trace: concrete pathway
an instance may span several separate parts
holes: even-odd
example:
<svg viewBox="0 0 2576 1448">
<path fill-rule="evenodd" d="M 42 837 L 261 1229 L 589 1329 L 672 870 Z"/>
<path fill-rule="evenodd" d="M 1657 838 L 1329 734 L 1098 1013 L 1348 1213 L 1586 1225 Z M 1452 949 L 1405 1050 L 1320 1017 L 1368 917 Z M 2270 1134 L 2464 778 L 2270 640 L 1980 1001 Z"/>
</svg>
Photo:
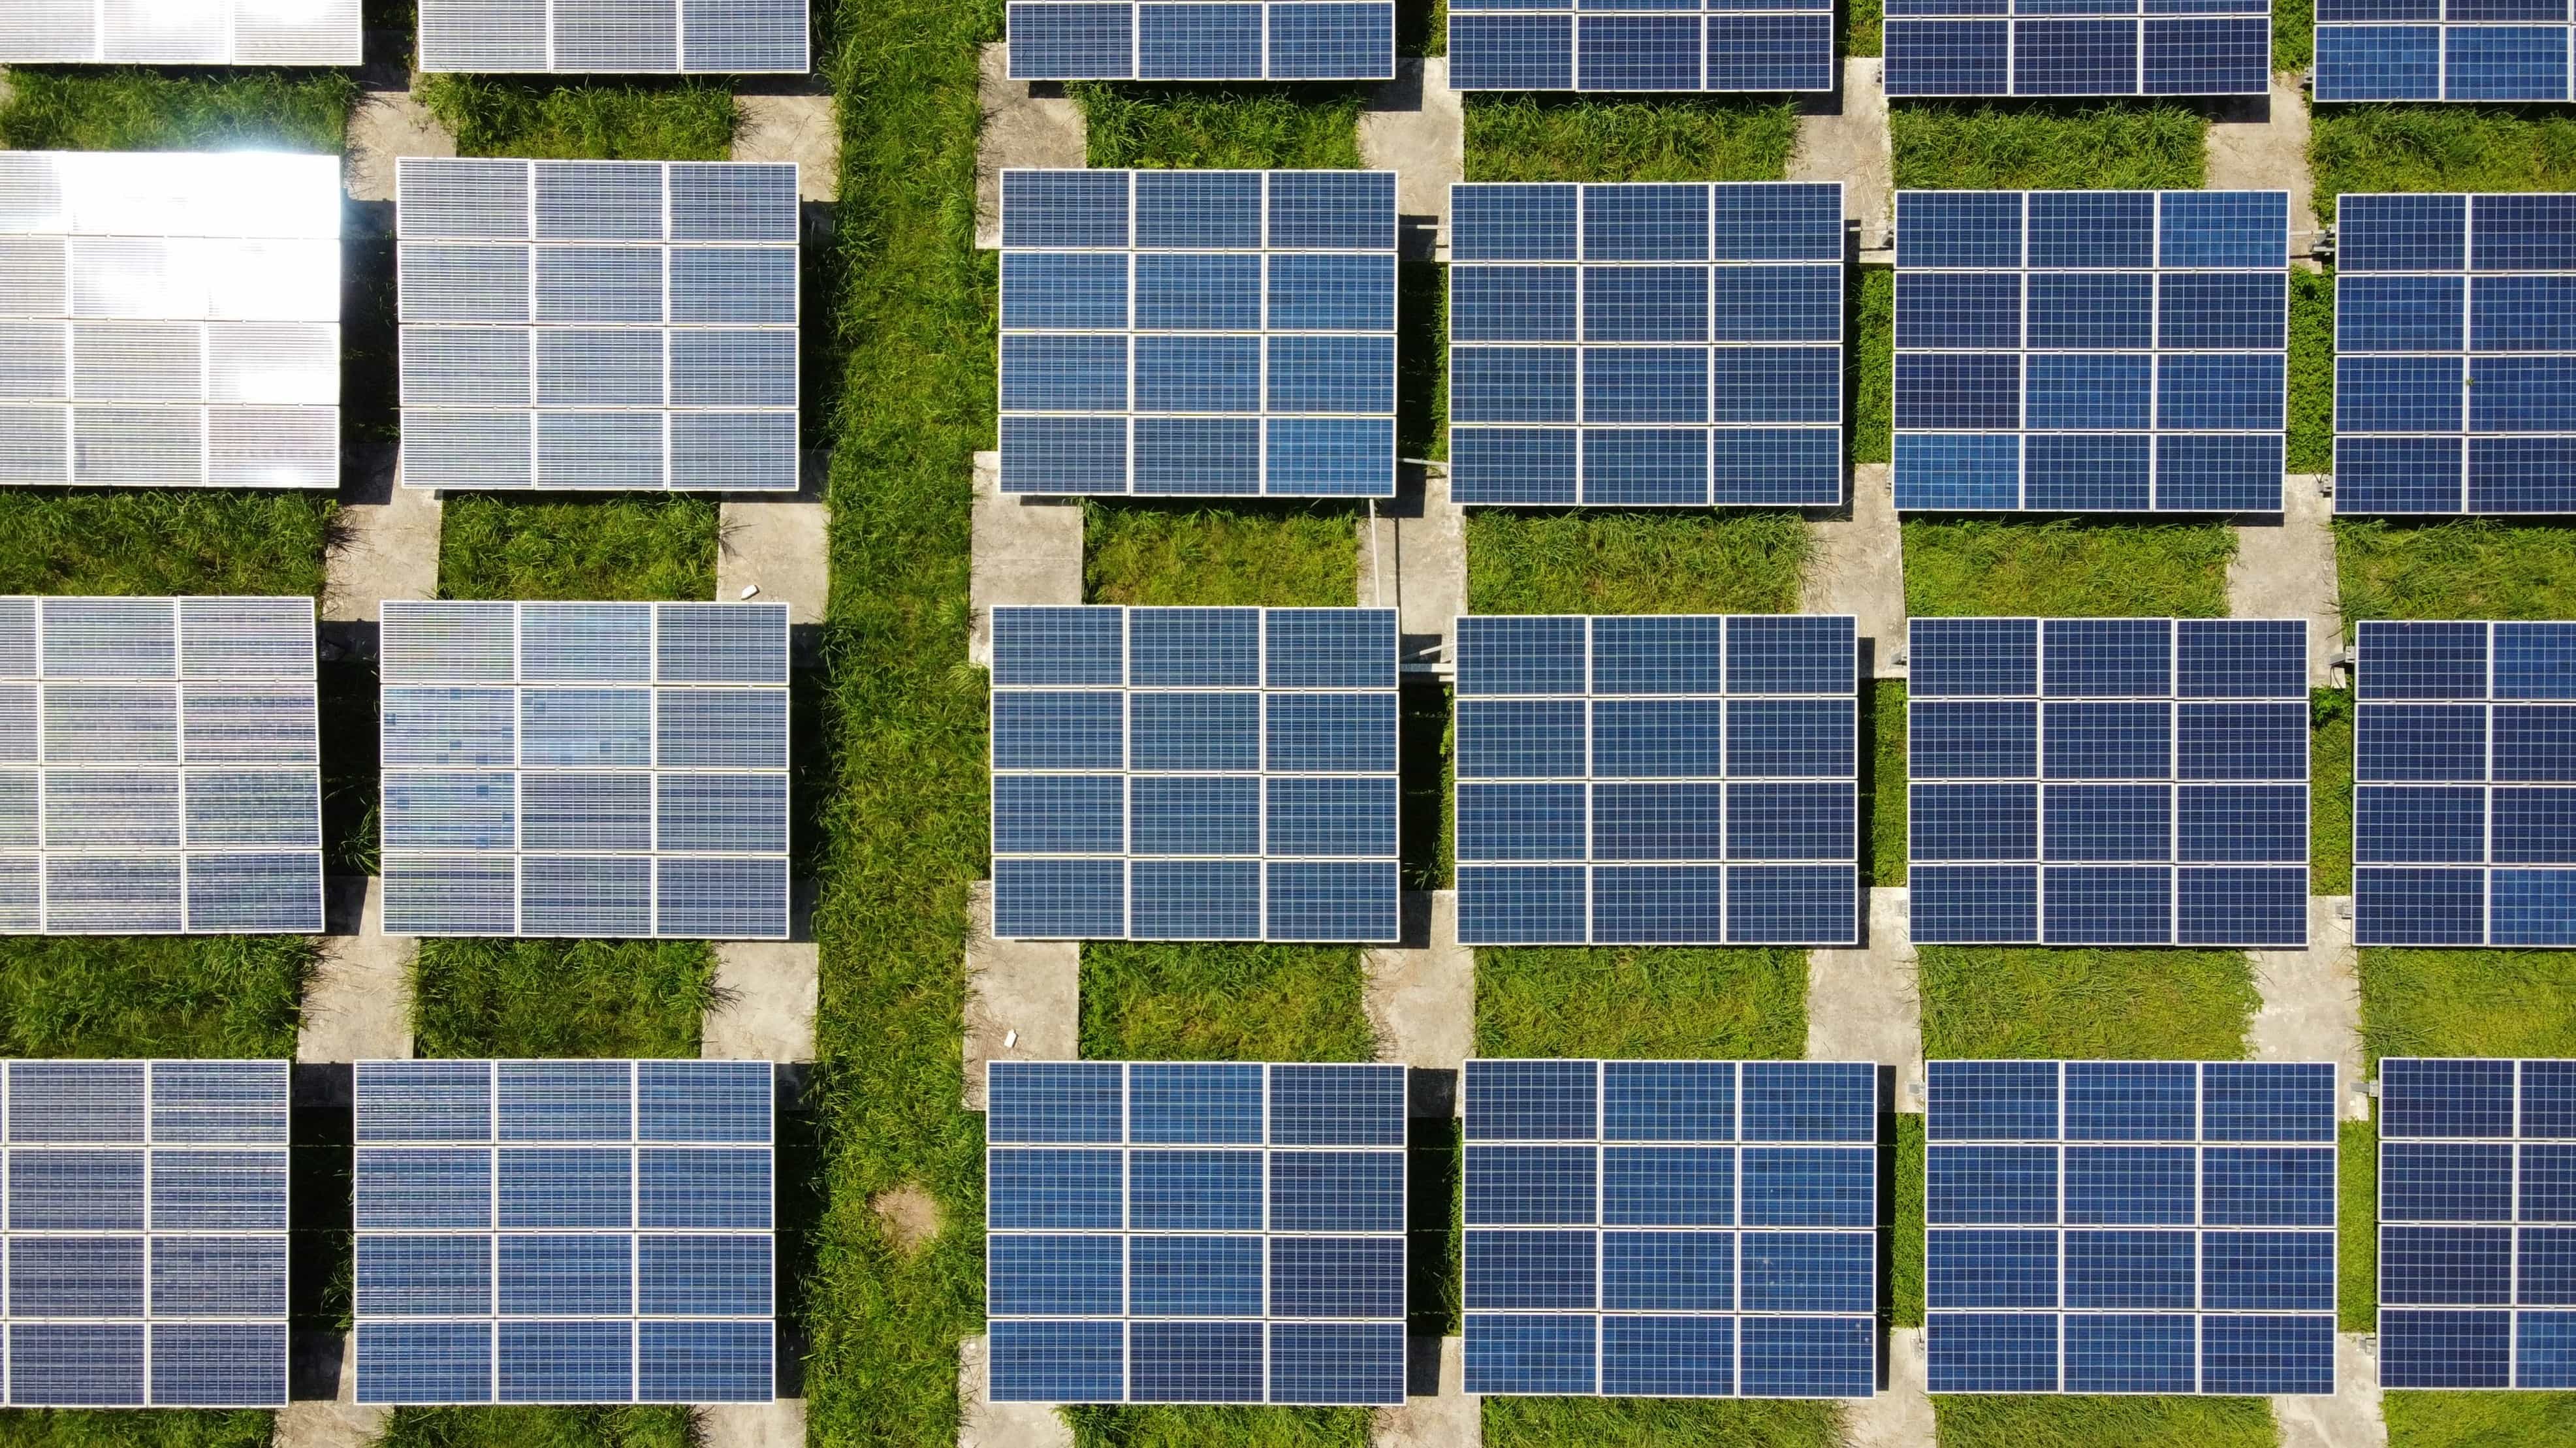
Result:
<svg viewBox="0 0 2576 1448">
<path fill-rule="evenodd" d="M 989 667 L 991 660 L 990 609 L 1008 605 L 1076 605 L 1082 603 L 1084 515 L 1080 499 L 1034 499 L 1000 493 L 998 453 L 980 452 L 974 455 L 974 492 L 971 518 L 970 663 Z"/>
<path fill-rule="evenodd" d="M 2363 1334 L 2338 1333 L 2336 1356 L 2336 1392 L 2330 1396 L 2274 1397 L 2270 1401 L 2280 1432 L 2281 1448 L 2385 1448 L 2388 1438 L 2374 1356 L 2363 1346 L 2367 1340 Z"/>
<path fill-rule="evenodd" d="M 274 1448 L 360 1448 L 384 1437 L 393 1409 L 383 1405 L 360 1405 L 354 1401 L 354 1338 L 336 1333 L 297 1333 L 291 1350 L 290 1401 L 275 1414 Z"/>
<path fill-rule="evenodd" d="M 384 599 L 428 599 L 436 596 L 442 517 L 441 503 L 435 491 L 398 486 L 398 449 L 393 444 L 372 444 L 351 451 L 344 461 L 340 500 L 325 561 L 325 585 L 319 616 L 324 623 L 376 623 Z"/>
<path fill-rule="evenodd" d="M 815 1059 L 815 1017 L 819 1000 L 818 945 L 807 941 L 728 941 L 715 943 L 717 1003 L 703 1018 L 701 1058 L 711 1060 L 750 1060 L 783 1063 L 809 1062 Z"/>
<path fill-rule="evenodd" d="M 1889 1331 L 1886 1341 L 1886 1383 L 1875 1397 L 1845 1404 L 1844 1442 L 1848 1448 L 1935 1448 L 1935 1414 L 1926 1390 L 1926 1361 L 1921 1328 L 1896 1328 Z"/>
<path fill-rule="evenodd" d="M 982 1336 L 966 1339 L 960 1346 L 959 1396 L 961 1413 L 959 1448 L 1073 1448 L 1075 1439 L 1069 1424 L 1052 1406 L 1023 1403 L 993 1403 L 988 1400 L 988 1340 Z"/>
<path fill-rule="evenodd" d="M 1813 950 L 1809 954 L 1807 1059 L 1827 1061 L 1871 1060 L 1896 1070 L 1895 1099 L 1901 1110 L 1920 1102 L 1923 1048 L 1914 951 L 1908 938 L 1908 896 L 1902 886 L 1870 889 L 1865 939 L 1858 948 Z"/>
<path fill-rule="evenodd" d="M 454 157 L 457 153 L 455 136 L 407 89 L 365 91 L 351 112 L 346 135 L 344 186 L 350 199 L 362 203 L 391 203 L 396 197 L 396 161 L 403 157 Z M 392 234 L 388 224 L 382 234 Z"/>
<path fill-rule="evenodd" d="M 1062 95 L 1062 86 L 1009 80 L 1006 42 L 987 45 L 980 54 L 979 98 L 984 120 L 978 138 L 977 189 L 977 246 L 987 250 L 1001 246 L 1000 172 L 1014 168 L 1083 168 L 1087 163 L 1085 119 L 1079 105 Z"/>
<path fill-rule="evenodd" d="M 2343 650 L 2337 565 L 2332 525 L 2332 505 L 2323 475 L 2291 474 L 2284 479 L 2284 511 L 2276 520 L 2238 524 L 2238 548 L 2227 569 L 2230 615 L 2241 618 L 2305 618 L 2309 623 L 2309 681 L 2312 689 L 2335 685 L 2335 661 Z"/>
<path fill-rule="evenodd" d="M 829 470 L 829 452 L 812 452 L 805 456 L 800 490 L 793 495 L 732 495 L 721 500 L 715 601 L 753 599 L 787 605 L 795 661 L 802 668 L 819 663 L 820 626 L 826 614 L 830 580 L 828 513 L 824 500 Z"/>
<path fill-rule="evenodd" d="M 1377 1409 L 1373 1414 L 1372 1448 L 1475 1448 L 1481 1441 L 1481 1397 L 1467 1394 L 1463 1388 L 1463 1342 L 1456 1337 L 1408 1339 L 1408 1396 L 1404 1405 Z"/>
<path fill-rule="evenodd" d="M 739 121 L 730 156 L 737 162 L 794 163 L 799 166 L 799 200 L 812 203 L 830 203 L 838 200 L 840 133 L 834 99 L 828 94 L 745 94 L 735 98 Z"/>
<path fill-rule="evenodd" d="M 1891 247 L 1893 176 L 1888 104 L 1883 85 L 1882 60 L 1874 56 L 1845 59 L 1840 91 L 1809 103 L 1816 109 L 1802 109 L 1785 177 L 1793 182 L 1840 181 L 1843 185 L 1846 223 L 1857 228 L 1858 253 L 1871 257 Z"/>
<path fill-rule="evenodd" d="M 1406 892 L 1402 897 L 1402 941 L 1399 945 L 1367 948 L 1363 953 L 1364 1005 L 1378 1043 L 1378 1060 L 1408 1065 L 1411 1116 L 1449 1117 L 1458 1113 L 1458 1076 L 1474 1048 L 1474 952 L 1458 943 L 1456 892 Z"/>
<path fill-rule="evenodd" d="M 2206 131 L 2206 190 L 2286 190 L 2289 194 L 2290 248 L 2293 259 L 2306 259 L 2322 235 L 2313 204 L 2313 181 L 2309 165 L 2310 117 L 2299 76 L 2279 71 L 2271 76 L 2269 96 L 2228 101 Z"/>
<path fill-rule="evenodd" d="M 1906 613 L 1903 573 L 1901 521 L 1893 506 L 1890 467 L 1885 464 L 1855 464 L 1851 469 L 1846 508 L 1809 516 L 1815 546 L 1803 579 L 1801 612 L 1812 614 L 1850 614 L 1856 617 L 1858 636 L 1869 644 L 1869 674 L 1880 679 L 1905 677 Z"/>
<path fill-rule="evenodd" d="M 1449 645 L 1455 618 L 1466 611 L 1467 567 L 1463 509 L 1451 502 L 1445 469 L 1405 470 L 1424 474 L 1418 487 L 1407 481 L 1396 499 L 1379 505 L 1358 523 L 1357 603 L 1363 607 L 1393 607 L 1398 610 L 1399 658 L 1404 671 L 1437 673 L 1450 664 Z"/>
<path fill-rule="evenodd" d="M 1465 179 L 1463 106 L 1459 94 L 1448 87 L 1446 57 L 1398 59 L 1396 78 L 1374 90 L 1358 120 L 1357 143 L 1363 167 L 1397 172 L 1399 224 L 1430 229 L 1429 255 L 1445 262 L 1449 253 L 1450 186 Z"/>
<path fill-rule="evenodd" d="M 306 986 L 299 1024 L 296 1061 L 308 1063 L 347 1063 L 361 1060 L 409 1058 L 413 1045 L 410 1016 L 413 970 L 418 956 L 418 939 L 406 936 L 388 936 L 382 932 L 380 883 L 373 877 L 332 877 L 326 881 L 326 930 L 320 941 L 320 958 Z"/>
<path fill-rule="evenodd" d="M 2312 897 L 2309 903 L 2309 944 L 2306 950 L 2249 950 L 2261 1004 L 2249 1027 L 2249 1044 L 2256 1059 L 2275 1061 L 2336 1061 L 2344 1114 L 2350 1119 L 2368 1120 L 2369 1106 L 2365 1085 L 2354 926 L 2350 897 Z"/>
<path fill-rule="evenodd" d="M 999 941 L 991 936 L 993 900 L 991 882 L 979 882 L 971 890 L 966 944 L 967 996 L 964 1008 L 964 1105 L 974 1111 L 985 1107 L 985 1064 L 993 1060 L 1070 1060 L 1078 1058 L 1079 1004 L 1079 946 L 1071 942 Z"/>
</svg>

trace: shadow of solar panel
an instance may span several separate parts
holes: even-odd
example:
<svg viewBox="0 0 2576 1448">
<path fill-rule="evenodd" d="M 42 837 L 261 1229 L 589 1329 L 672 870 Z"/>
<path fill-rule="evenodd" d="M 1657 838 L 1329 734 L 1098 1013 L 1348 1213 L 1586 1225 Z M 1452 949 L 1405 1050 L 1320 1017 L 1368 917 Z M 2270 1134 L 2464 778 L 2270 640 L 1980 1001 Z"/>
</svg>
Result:
<svg viewBox="0 0 2576 1448">
<path fill-rule="evenodd" d="M 361 62 L 361 0 L 240 0 L 233 5 L 169 7 L 129 3 L 94 4 L 87 0 L 19 0 L 0 15 L 0 63 L 72 63 L 214 66 L 355 66 Z"/>
<path fill-rule="evenodd" d="M 1393 0 L 1234 0 L 1228 3 L 1139 3 L 1134 0 L 1016 0 L 1008 6 L 1010 76 L 1017 80 L 1055 81 L 1105 79 L 1172 81 L 1248 80 L 1301 81 L 1388 79 L 1395 75 Z"/>
<path fill-rule="evenodd" d="M 546 0 L 421 0 L 419 7 L 420 68 L 426 72 L 805 74 L 810 67 L 807 0 L 623 0 L 610 4 L 553 4 Z"/>
<path fill-rule="evenodd" d="M 2439 6 L 2371 6 L 2348 0 L 2330 0 L 2316 9 L 2313 88 L 2318 101 L 2565 102 L 2569 97 L 2569 34 L 2567 11 L 2546 6 L 2457 7 L 2446 17 Z"/>
<path fill-rule="evenodd" d="M 2270 82 L 2271 26 L 2268 6 L 2257 0 L 2214 0 L 2182 6 L 2138 5 L 2132 0 L 2024 0 L 2010 6 L 1973 0 L 1890 0 L 1883 27 L 1884 83 L 1890 96 L 2129 96 L 2264 95 Z"/>
<path fill-rule="evenodd" d="M 1586 9 L 1690 13 L 1564 14 L 1562 4 L 1517 0 L 1455 0 L 1449 9 L 1447 37 L 1451 84 L 1457 89 L 1613 92 L 1821 92 L 1835 89 L 1834 39 L 1829 2 L 1784 0 L 1769 4 L 1706 0 L 1679 0 L 1657 5 L 1590 6 Z"/>
</svg>

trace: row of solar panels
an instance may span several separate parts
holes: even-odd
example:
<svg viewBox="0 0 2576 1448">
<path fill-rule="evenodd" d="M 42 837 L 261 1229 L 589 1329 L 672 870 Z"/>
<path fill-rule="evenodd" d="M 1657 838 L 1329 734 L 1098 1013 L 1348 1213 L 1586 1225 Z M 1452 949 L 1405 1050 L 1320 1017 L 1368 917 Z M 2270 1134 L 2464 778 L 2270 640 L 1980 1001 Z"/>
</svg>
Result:
<svg viewBox="0 0 2576 1448">
<path fill-rule="evenodd" d="M 599 73 L 804 73 L 809 69 L 807 0 L 635 0 L 613 5 L 557 5 L 547 0 L 418 0 L 418 66 L 424 71 Z M 69 63 L 213 66 L 357 66 L 363 58 L 362 0 L 13 0 L 0 11 L 0 64 Z"/>
</svg>

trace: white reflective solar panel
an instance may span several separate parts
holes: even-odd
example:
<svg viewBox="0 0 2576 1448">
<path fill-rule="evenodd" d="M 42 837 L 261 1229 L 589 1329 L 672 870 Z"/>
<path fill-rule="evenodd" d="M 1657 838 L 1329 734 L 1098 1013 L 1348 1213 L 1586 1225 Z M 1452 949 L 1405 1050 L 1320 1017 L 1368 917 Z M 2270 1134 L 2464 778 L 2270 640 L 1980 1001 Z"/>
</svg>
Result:
<svg viewBox="0 0 2576 1448">
<path fill-rule="evenodd" d="M 386 602 L 382 627 L 383 875 L 387 932 L 419 935 L 780 939 L 788 935 L 788 626 L 784 604 Z"/>
<path fill-rule="evenodd" d="M 172 65 L 355 66 L 362 60 L 362 0 L 11 0 L 0 8 L 0 63 L 78 63 Z"/>
<path fill-rule="evenodd" d="M 419 0 L 419 58 L 422 71 L 601 73 L 806 73 L 809 67 L 807 0 Z"/>
<path fill-rule="evenodd" d="M 281 1061 L 19 1061 L 0 1070 L 0 1111 L 5 1111 L 7 1283 L 7 1370 L 1 1403 L 13 1408 L 278 1407 L 287 1399 L 288 1063 Z"/>
<path fill-rule="evenodd" d="M 792 491 L 798 486 L 798 167 L 788 164 L 403 159 L 397 162 L 404 484 L 445 489 Z"/>
<path fill-rule="evenodd" d="M 156 154 L 0 152 L 0 485 L 336 488 L 339 482 L 340 188 L 338 158 L 264 153 Z"/>
</svg>

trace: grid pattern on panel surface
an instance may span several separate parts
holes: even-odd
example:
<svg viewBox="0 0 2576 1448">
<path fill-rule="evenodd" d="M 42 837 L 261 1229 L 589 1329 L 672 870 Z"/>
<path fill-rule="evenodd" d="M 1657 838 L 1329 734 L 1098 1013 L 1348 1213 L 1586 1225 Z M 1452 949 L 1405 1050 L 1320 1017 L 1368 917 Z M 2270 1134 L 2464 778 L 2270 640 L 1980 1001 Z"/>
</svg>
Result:
<svg viewBox="0 0 2576 1448">
<path fill-rule="evenodd" d="M 423 602 L 387 600 L 383 608 L 381 755 L 385 930 L 398 935 L 785 939 L 788 933 L 788 622 L 783 604 Z"/>
<path fill-rule="evenodd" d="M 1856 1398 L 1873 1396 L 1876 1379 L 1878 1070 L 1872 1063 L 1470 1060 L 1465 1064 L 1464 1265 L 1465 1390 L 1470 1393 L 1666 1397 Z"/>
<path fill-rule="evenodd" d="M 1554 944 L 1849 945 L 1858 939 L 1856 622 L 1851 616 L 1470 616 L 1457 619 L 1455 754 L 1459 939 L 1469 945 Z"/>
<path fill-rule="evenodd" d="M 810 66 L 808 0 L 419 0 L 419 61 L 422 71 L 594 73 L 806 73 Z"/>
<path fill-rule="evenodd" d="M 1915 619 L 1910 624 L 1908 769 L 1911 938 L 1918 943 L 2298 947 L 2306 943 L 2310 796 L 2306 623 L 2302 620 L 2029 619 Z"/>
<path fill-rule="evenodd" d="M 2339 514 L 2560 514 L 2576 512 L 2576 282 L 2576 195 L 2346 195 L 2338 200 L 2336 297 L 2335 506 Z"/>
<path fill-rule="evenodd" d="M 283 1061 L 16 1061 L 0 1069 L 0 1108 L 6 1115 L 6 1313 L 5 1406 L 13 1408 L 280 1407 L 287 1401 L 289 1072 Z"/>
<path fill-rule="evenodd" d="M 185 0 L 177 4 L 138 0 L 12 0 L 0 9 L 0 64 L 67 63 L 215 66 L 356 66 L 362 59 L 361 0 Z"/>
<path fill-rule="evenodd" d="M 793 491 L 798 487 L 798 169 L 794 164 L 402 159 L 398 162 L 403 484 L 446 489 Z"/>
<path fill-rule="evenodd" d="M 1925 1317 L 1928 1391 L 1939 1393 L 2329 1394 L 2335 1390 L 2337 1087 L 2332 1063 L 1937 1061 L 1927 1063 Z"/>
<path fill-rule="evenodd" d="M 2263 95 L 2269 87 L 2272 50 L 2270 0 L 1886 0 L 1883 34 L 1885 88 L 1891 97 L 2004 96 L 2050 97 Z"/>
<path fill-rule="evenodd" d="M 1896 506 L 1904 510 L 2078 512 L 2278 512 L 2282 506 L 2286 402 L 2288 199 L 2286 192 L 1904 192 L 1897 199 L 1893 476 Z"/>
<path fill-rule="evenodd" d="M 1307 81 L 1387 79 L 1394 75 L 1394 0 L 1187 0 L 1187 4 L 1129 0 L 1014 0 L 1008 7 L 1010 76 L 1019 80 L 1054 81 L 1097 79 L 1156 81 L 1260 80 Z"/>
<path fill-rule="evenodd" d="M 340 184 L 336 158 L 270 154 L 166 154 L 0 152 L 0 485 L 337 488 L 339 480 Z"/>
<path fill-rule="evenodd" d="M 1833 505 L 1842 502 L 1842 361 L 1845 240 L 1840 182 L 1691 185 L 1476 184 L 1454 186 L 1450 289 L 1452 498 L 1463 504 L 1640 506 Z"/>
<path fill-rule="evenodd" d="M 2317 101 L 2565 102 L 2570 99 L 2570 14 L 2563 0 L 2488 6 L 2465 0 L 2322 0 L 2315 7 L 2313 90 Z"/>
<path fill-rule="evenodd" d="M 2576 1389 L 2576 1060 L 2387 1058 L 2380 1061 L 2378 1359 L 2380 1387 L 2392 1389 Z"/>
<path fill-rule="evenodd" d="M 2357 629 L 2354 836 L 2356 937 L 2363 946 L 2576 947 L 2576 624 L 2539 622 L 2363 622 Z"/>
<path fill-rule="evenodd" d="M 991 1401 L 1394 1405 L 1405 1399 L 1406 1068 L 1388 1064 L 994 1062 L 988 1068 L 987 1304 Z"/>
<path fill-rule="evenodd" d="M 382 1404 L 767 1402 L 773 1398 L 773 1066 L 766 1061 L 471 1061 L 362 1061 L 355 1066 L 355 1401 Z"/>
<path fill-rule="evenodd" d="M 1380 942 L 1398 937 L 1398 715 L 1395 611 L 1373 609 L 1133 608 L 996 607 L 992 615 L 994 934 L 999 938 Z"/>
<path fill-rule="evenodd" d="M 1833 90 L 1836 74 L 1832 0 L 1488 0 L 1450 0 L 1447 38 L 1451 84 L 1458 90 L 1629 92 L 1812 92 Z"/>
<path fill-rule="evenodd" d="M 1164 496 L 1392 497 L 1395 474 L 1396 199 L 1392 171 L 1004 171 L 1002 181 L 999 481 L 1004 493 Z"/>
</svg>

